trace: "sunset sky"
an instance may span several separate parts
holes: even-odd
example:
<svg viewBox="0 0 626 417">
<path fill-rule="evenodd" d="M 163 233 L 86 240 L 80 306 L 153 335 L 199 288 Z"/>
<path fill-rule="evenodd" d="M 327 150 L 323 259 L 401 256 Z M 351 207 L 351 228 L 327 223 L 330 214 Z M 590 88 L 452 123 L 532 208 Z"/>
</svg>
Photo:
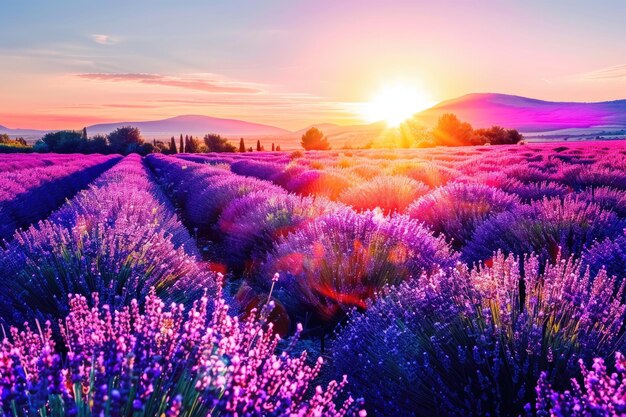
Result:
<svg viewBox="0 0 626 417">
<path fill-rule="evenodd" d="M 0 124 L 12 128 L 77 128 L 98 122 L 151 120 L 185 114 L 196 114 L 243 119 L 295 130 L 316 122 L 366 123 L 366 103 L 386 88 L 407 88 L 415 92 L 421 103 L 433 103 L 473 92 L 499 92 L 557 101 L 599 101 L 626 98 L 626 2 L 618 1 L 424 1 L 317 0 L 253 1 L 224 0 L 174 1 L 149 0 L 59 1 L 3 1 L 0 5 Z"/>
</svg>

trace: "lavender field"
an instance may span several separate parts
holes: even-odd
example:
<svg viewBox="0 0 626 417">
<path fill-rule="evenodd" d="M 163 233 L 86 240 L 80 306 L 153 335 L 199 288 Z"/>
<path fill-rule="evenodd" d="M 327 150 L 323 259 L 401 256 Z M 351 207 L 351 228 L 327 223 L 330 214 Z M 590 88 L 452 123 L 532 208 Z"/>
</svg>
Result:
<svg viewBox="0 0 626 417">
<path fill-rule="evenodd" d="M 182 154 L 145 156 L 28 154 L 0 155 L 0 317 L 3 333 L 0 349 L 0 408 L 5 416 L 624 416 L 626 413 L 626 309 L 626 145 L 620 141 L 492 146 L 441 147 L 424 149 Z"/>
</svg>

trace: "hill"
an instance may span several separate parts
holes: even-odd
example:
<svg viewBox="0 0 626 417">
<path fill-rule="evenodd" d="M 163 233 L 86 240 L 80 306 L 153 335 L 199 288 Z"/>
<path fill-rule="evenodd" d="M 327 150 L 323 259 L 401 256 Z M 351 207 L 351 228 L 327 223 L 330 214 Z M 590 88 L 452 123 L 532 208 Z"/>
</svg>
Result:
<svg viewBox="0 0 626 417">
<path fill-rule="evenodd" d="M 610 127 L 621 128 L 626 127 L 626 100 L 589 103 L 569 102 L 552 102 L 505 94 L 485 93 L 487 94 L 471 94 L 443 102 L 416 115 L 416 119 L 427 125 L 434 125 L 439 117 L 445 113 L 454 113 L 461 119 L 470 123 L 476 128 L 498 125 L 509 128 L 514 128 L 523 132 L 545 132 L 563 129 L 584 129 L 602 127 Z"/>
<path fill-rule="evenodd" d="M 123 122 L 99 124 L 88 126 L 87 129 L 89 135 L 109 133 L 117 128 L 125 126 L 133 126 L 140 129 L 144 137 L 148 138 L 165 139 L 177 134 L 190 134 L 196 136 L 201 136 L 207 133 L 218 133 L 224 136 L 231 137 L 249 137 L 282 136 L 292 132 L 273 126 L 255 123 L 232 119 L 227 119 L 196 115 L 184 115 L 166 119 L 153 121 L 127 122 Z"/>
</svg>

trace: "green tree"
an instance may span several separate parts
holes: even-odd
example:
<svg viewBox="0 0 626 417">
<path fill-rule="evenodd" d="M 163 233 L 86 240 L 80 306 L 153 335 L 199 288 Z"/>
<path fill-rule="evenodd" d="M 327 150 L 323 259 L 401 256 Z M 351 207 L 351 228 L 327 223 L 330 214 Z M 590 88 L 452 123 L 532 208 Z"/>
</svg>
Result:
<svg viewBox="0 0 626 417">
<path fill-rule="evenodd" d="M 331 149 L 330 145 L 326 136 L 322 132 L 322 131 L 315 127 L 311 127 L 302 135 L 301 142 L 301 146 L 306 150 L 327 150 Z"/>
<path fill-rule="evenodd" d="M 436 145 L 451 146 L 464 146 L 471 145 L 473 141 L 474 133 L 472 126 L 469 123 L 460 121 L 457 116 L 451 113 L 446 113 L 439 118 L 437 126 L 433 129 L 432 133 Z"/>
<path fill-rule="evenodd" d="M 234 152 L 238 149 L 234 145 L 230 144 L 227 139 L 222 137 L 218 134 L 206 134 L 203 139 L 206 146 L 207 152 Z M 240 144 L 240 149 L 243 143 L 243 139 L 241 139 Z"/>
<path fill-rule="evenodd" d="M 169 153 L 172 154 L 177 154 L 176 142 L 174 136 L 172 136 L 170 140 Z"/>
<path fill-rule="evenodd" d="M 196 153 L 201 152 L 201 148 L 200 150 L 201 145 L 200 141 L 196 139 L 192 136 L 188 136 L 190 137 L 186 137 L 186 152 L 189 153 Z"/>
<path fill-rule="evenodd" d="M 91 138 L 83 141 L 82 142 L 78 152 L 86 154 L 91 154 L 96 153 L 105 154 L 109 153 L 110 149 L 108 145 L 106 136 L 102 135 L 96 135 Z"/>
<path fill-rule="evenodd" d="M 138 152 L 139 154 L 139 148 L 144 142 L 139 129 L 131 126 L 126 126 L 117 129 L 108 135 L 108 141 L 111 148 L 112 152 L 117 153 L 126 154 Z"/>
<path fill-rule="evenodd" d="M 79 150 L 85 140 L 83 136 L 83 131 L 66 130 L 66 131 L 49 132 L 40 139 L 41 142 L 45 143 L 48 151 L 58 153 L 74 153 L 79 152 Z"/>
<path fill-rule="evenodd" d="M 500 126 L 493 126 L 488 128 L 474 130 L 475 136 L 474 140 L 475 144 L 482 144 L 489 143 L 493 145 L 498 145 L 515 144 L 523 140 L 523 136 L 515 129 L 506 129 Z"/>
</svg>

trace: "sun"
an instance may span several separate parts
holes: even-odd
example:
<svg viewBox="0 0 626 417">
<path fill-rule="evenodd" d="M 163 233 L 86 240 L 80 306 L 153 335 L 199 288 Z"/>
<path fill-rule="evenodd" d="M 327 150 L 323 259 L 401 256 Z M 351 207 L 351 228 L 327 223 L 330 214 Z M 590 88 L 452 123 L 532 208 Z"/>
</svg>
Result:
<svg viewBox="0 0 626 417">
<path fill-rule="evenodd" d="M 372 100 L 363 104 L 362 115 L 367 122 L 385 121 L 389 127 L 397 127 L 403 122 L 411 117 L 416 113 L 426 109 L 435 104 L 429 98 L 427 93 L 407 84 L 395 84 L 384 87 L 373 96 Z"/>
</svg>

